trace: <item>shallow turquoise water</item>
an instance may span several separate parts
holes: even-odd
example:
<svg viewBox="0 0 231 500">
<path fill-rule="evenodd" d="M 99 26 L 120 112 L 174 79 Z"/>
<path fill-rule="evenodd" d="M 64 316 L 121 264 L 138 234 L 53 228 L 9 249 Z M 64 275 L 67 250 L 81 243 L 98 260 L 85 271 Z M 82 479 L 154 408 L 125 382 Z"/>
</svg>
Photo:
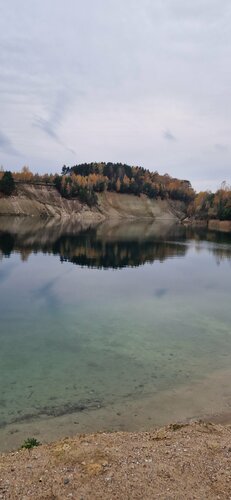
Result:
<svg viewBox="0 0 231 500">
<path fill-rule="evenodd" d="M 104 225 L 86 230 L 53 227 L 39 221 L 38 227 L 27 221 L 7 221 L 0 222 L 0 246 L 2 257 L 0 264 L 0 427 L 50 416 L 68 415 L 74 412 L 86 412 L 102 408 L 119 407 L 124 401 L 139 402 L 146 398 L 161 401 L 161 394 L 195 383 L 221 370 L 229 370 L 231 358 L 231 310 L 230 303 L 231 281 L 231 238 L 211 233 L 193 233 L 183 228 L 161 228 L 147 223 L 110 228 Z"/>
</svg>

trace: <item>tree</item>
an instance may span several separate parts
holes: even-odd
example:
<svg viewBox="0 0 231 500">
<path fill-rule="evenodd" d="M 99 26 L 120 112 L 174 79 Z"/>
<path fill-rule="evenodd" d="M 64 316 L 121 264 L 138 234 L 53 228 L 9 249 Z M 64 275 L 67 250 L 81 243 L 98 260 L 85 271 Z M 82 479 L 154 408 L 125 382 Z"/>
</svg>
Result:
<svg viewBox="0 0 231 500">
<path fill-rule="evenodd" d="M 10 196 L 14 190 L 15 188 L 15 183 L 12 175 L 10 171 L 5 171 L 2 178 L 0 182 L 0 191 L 4 194 L 8 196 Z"/>
<path fill-rule="evenodd" d="M 66 175 L 68 173 L 69 169 L 66 165 L 63 165 L 61 175 Z"/>
<path fill-rule="evenodd" d="M 22 167 L 20 176 L 21 180 L 25 181 L 29 181 L 32 180 L 33 176 L 33 174 L 30 170 L 28 166 L 27 167 L 26 165 Z"/>
</svg>

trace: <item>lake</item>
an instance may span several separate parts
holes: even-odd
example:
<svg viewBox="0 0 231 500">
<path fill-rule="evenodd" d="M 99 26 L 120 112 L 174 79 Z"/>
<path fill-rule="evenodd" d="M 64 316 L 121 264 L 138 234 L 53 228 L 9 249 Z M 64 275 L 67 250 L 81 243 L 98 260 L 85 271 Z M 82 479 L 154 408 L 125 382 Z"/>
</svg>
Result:
<svg viewBox="0 0 231 500">
<path fill-rule="evenodd" d="M 68 220 L 60 221 L 0 217 L 0 450 L 12 449 L 21 444 L 25 438 L 33 436 L 43 442 L 80 432 L 123 430 L 145 430 L 177 420 L 189 420 L 193 418 L 229 418 L 231 407 L 231 302 L 231 235 L 152 221 L 114 221 L 95 225 Z"/>
</svg>

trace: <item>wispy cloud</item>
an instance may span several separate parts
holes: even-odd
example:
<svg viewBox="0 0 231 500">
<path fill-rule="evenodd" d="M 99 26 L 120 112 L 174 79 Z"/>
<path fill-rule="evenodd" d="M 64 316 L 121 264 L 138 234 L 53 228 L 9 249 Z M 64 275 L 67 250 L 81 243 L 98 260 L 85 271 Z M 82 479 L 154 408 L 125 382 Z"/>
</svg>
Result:
<svg viewBox="0 0 231 500">
<path fill-rule="evenodd" d="M 45 133 L 55 140 L 59 142 L 59 138 L 57 132 L 57 128 L 61 125 L 65 115 L 67 108 L 69 100 L 64 92 L 57 93 L 57 95 L 55 100 L 53 104 L 49 105 L 48 109 L 46 110 L 47 118 L 43 118 L 39 116 L 35 118 L 33 125 L 41 129 Z"/>
<path fill-rule="evenodd" d="M 1 131 L 0 132 L 0 152 L 4 153 L 8 155 L 15 156 L 20 156 L 20 154 L 17 150 L 13 145 L 10 139 Z"/>
<path fill-rule="evenodd" d="M 52 123 L 52 121 L 48 119 L 45 119 L 40 117 L 36 117 L 34 122 L 33 125 L 41 130 L 53 139 L 57 141 L 58 142 L 60 142 L 60 140 L 56 132 L 55 133 L 56 124 Z"/>
<path fill-rule="evenodd" d="M 196 0 L 189 2 L 182 0 L 143 0 L 126 0 L 95 1 L 68 0 L 68 10 L 63 0 L 50 0 L 46 2 L 29 2 L 25 0 L 13 0 L 2 3 L 0 21 L 0 115 L 4 137 L 0 138 L 1 162 L 10 169 L 18 168 L 22 162 L 22 154 L 17 163 L 16 148 L 23 149 L 23 163 L 29 164 L 34 171 L 57 170 L 57 164 L 71 164 L 76 147 L 78 162 L 98 160 L 119 161 L 139 165 L 180 177 L 185 175 L 199 186 L 200 179 L 211 179 L 218 184 L 225 178 L 230 180 L 231 149 L 229 142 L 231 123 L 231 76 L 229 72 L 231 52 L 231 0 Z"/>
<path fill-rule="evenodd" d="M 166 140 L 171 141 L 175 141 L 177 140 L 175 136 L 173 135 L 169 129 L 167 129 L 163 131 L 163 138 Z"/>
<path fill-rule="evenodd" d="M 61 139 L 57 131 L 60 126 L 61 126 L 70 103 L 70 97 L 63 91 L 57 94 L 55 101 L 52 107 L 50 107 L 47 111 L 48 118 L 44 118 L 39 116 L 35 117 L 33 125 L 41 130 L 51 138 L 59 144 L 65 147 L 69 151 L 74 154 L 76 154 L 74 150 L 65 145 Z"/>
</svg>

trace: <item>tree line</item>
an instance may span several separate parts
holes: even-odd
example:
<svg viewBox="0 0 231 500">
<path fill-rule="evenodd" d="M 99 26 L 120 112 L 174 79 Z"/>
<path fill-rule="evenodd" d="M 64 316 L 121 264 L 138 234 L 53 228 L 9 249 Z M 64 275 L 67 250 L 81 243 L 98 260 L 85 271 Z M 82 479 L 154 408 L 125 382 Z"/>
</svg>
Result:
<svg viewBox="0 0 231 500">
<path fill-rule="evenodd" d="M 61 174 L 33 174 L 28 167 L 24 166 L 20 172 L 0 172 L 0 191 L 6 195 L 11 195 L 15 189 L 16 182 L 35 182 L 52 183 L 63 197 L 68 198 L 77 198 L 91 206 L 97 204 L 97 193 L 106 191 L 113 192 L 131 194 L 138 196 L 144 194 L 151 198 L 156 198 L 178 200 L 183 201 L 188 204 L 194 199 L 195 193 L 189 181 L 173 178 L 167 174 L 161 175 L 157 172 L 153 172 L 143 168 L 120 163 L 112 163 L 85 163 L 69 167 L 63 166 Z"/>
<path fill-rule="evenodd" d="M 195 193 L 189 181 L 176 179 L 171 177 L 167 174 L 161 175 L 157 172 L 152 172 L 145 168 L 119 163 L 98 163 L 95 162 L 91 163 L 85 163 L 69 167 L 64 165 L 62 169 L 62 175 L 56 177 L 55 183 L 62 196 L 69 197 L 92 198 L 94 204 L 96 201 L 95 193 L 105 191 L 132 194 L 138 196 L 144 194 L 151 198 L 171 199 L 183 201 L 189 203 L 194 199 Z"/>
<path fill-rule="evenodd" d="M 231 220 L 231 187 L 224 181 L 219 189 L 214 193 L 210 191 L 199 192 L 191 203 L 188 208 L 188 215 L 197 219 L 202 220 L 209 220 L 213 219 L 224 220 Z"/>
<path fill-rule="evenodd" d="M 17 182 L 34 183 L 41 183 L 50 184 L 50 183 L 54 184 L 55 174 L 35 174 L 30 171 L 29 167 L 24 166 L 21 171 L 17 172 L 5 171 L 2 168 L 0 171 L 0 193 L 6 196 L 9 196 L 13 194 L 17 194 Z"/>
</svg>

